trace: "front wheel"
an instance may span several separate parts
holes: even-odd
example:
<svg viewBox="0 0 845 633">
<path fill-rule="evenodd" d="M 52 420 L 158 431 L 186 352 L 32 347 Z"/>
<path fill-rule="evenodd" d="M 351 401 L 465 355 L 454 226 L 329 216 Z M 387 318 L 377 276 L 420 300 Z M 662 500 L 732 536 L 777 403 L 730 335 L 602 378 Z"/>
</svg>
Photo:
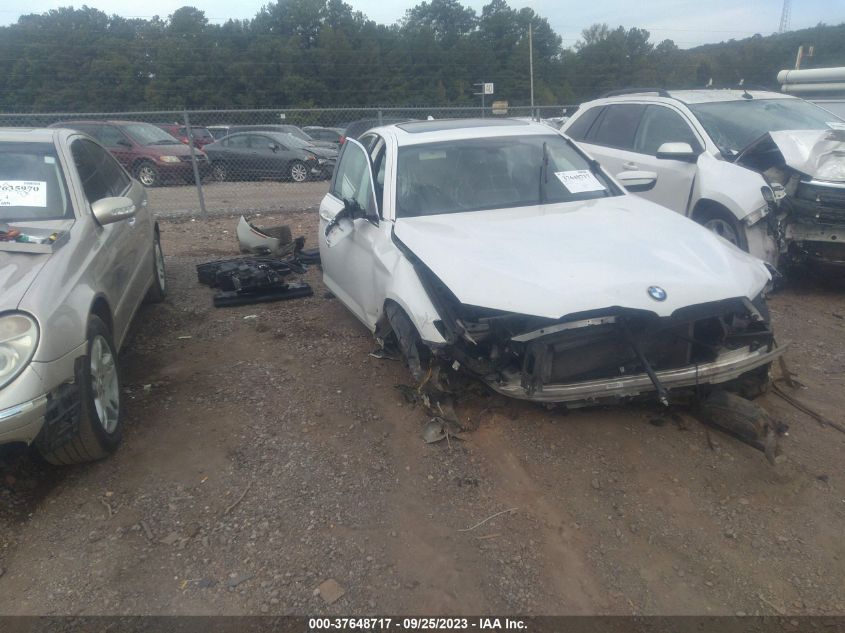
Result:
<svg viewBox="0 0 845 633">
<path fill-rule="evenodd" d="M 153 268 L 154 278 L 153 283 L 148 292 L 147 299 L 150 303 L 159 303 L 163 301 L 167 292 L 166 270 L 164 257 L 160 242 L 160 237 L 158 231 L 155 231 L 153 245 Z"/>
<path fill-rule="evenodd" d="M 94 314 L 88 318 L 87 355 L 78 359 L 75 378 L 78 391 L 79 407 L 76 415 L 71 411 L 63 411 L 59 413 L 68 417 L 66 423 L 56 426 L 56 432 L 47 434 L 40 442 L 39 449 L 43 457 L 50 463 L 61 465 L 80 463 L 102 459 L 114 451 L 121 442 L 123 426 L 120 379 L 117 353 L 110 333 L 104 322 Z"/>
<path fill-rule="evenodd" d="M 748 244 L 744 229 L 736 219 L 726 210 L 712 208 L 701 211 L 695 218 L 698 223 L 724 239 L 743 251 L 748 252 Z"/>
<path fill-rule="evenodd" d="M 299 161 L 295 161 L 290 165 L 289 170 L 289 175 L 291 179 L 295 182 L 303 182 L 307 180 L 308 174 L 308 169 L 305 164 Z"/>
<path fill-rule="evenodd" d="M 153 163 L 149 162 L 143 162 L 136 168 L 135 173 L 136 178 L 146 187 L 155 187 L 161 184 L 161 177 L 159 171 Z"/>
<path fill-rule="evenodd" d="M 212 166 L 211 173 L 212 177 L 215 181 L 222 182 L 228 180 L 229 176 L 229 171 L 225 164 L 219 162 L 215 162 Z"/>
</svg>

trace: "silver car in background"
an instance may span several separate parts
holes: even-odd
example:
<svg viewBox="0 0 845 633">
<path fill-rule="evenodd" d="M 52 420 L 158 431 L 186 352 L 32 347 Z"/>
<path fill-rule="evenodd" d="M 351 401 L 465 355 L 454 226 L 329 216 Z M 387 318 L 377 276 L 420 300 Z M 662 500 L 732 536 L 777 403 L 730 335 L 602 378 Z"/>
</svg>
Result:
<svg viewBox="0 0 845 633">
<path fill-rule="evenodd" d="M 110 153 L 85 134 L 65 129 L 0 129 L 0 443 L 33 443 L 47 460 L 58 465 L 101 459 L 116 448 L 122 437 L 121 389 L 117 356 L 135 314 L 144 299 L 161 302 L 166 292 L 166 277 L 157 224 L 148 210 L 144 186 L 131 178 Z"/>
</svg>

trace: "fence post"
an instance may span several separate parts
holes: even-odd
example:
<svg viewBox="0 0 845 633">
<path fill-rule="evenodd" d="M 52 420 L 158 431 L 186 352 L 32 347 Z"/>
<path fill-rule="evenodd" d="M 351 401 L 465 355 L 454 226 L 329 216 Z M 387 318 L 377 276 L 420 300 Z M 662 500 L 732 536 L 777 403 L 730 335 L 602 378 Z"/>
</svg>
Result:
<svg viewBox="0 0 845 633">
<path fill-rule="evenodd" d="M 191 128 L 188 111 L 184 109 L 183 114 L 184 122 L 190 150 L 191 160 L 194 175 L 195 183 L 198 193 L 201 217 L 205 221 L 207 218 L 207 211 L 205 205 L 204 196 L 202 188 L 202 182 L 197 163 L 194 143 L 194 139 Z"/>
</svg>

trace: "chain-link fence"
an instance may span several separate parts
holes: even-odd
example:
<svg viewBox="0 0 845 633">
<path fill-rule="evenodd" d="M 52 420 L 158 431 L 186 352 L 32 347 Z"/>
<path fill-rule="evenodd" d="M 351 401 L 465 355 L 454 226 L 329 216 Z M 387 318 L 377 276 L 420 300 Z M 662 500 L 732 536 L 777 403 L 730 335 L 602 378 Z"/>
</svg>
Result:
<svg viewBox="0 0 845 633">
<path fill-rule="evenodd" d="M 147 187 L 152 208 L 161 215 L 224 213 L 244 213 L 307 208 L 318 205 L 328 187 L 340 147 L 347 136 L 356 138 L 377 125 L 413 120 L 484 117 L 539 118 L 556 127 L 576 106 L 565 106 L 511 107 L 505 112 L 495 113 L 490 108 L 470 107 L 219 110 L 86 113 L 40 113 L 0 114 L 0 126 L 15 127 L 61 126 L 81 130 L 99 140 L 124 166 L 127 170 Z"/>
</svg>

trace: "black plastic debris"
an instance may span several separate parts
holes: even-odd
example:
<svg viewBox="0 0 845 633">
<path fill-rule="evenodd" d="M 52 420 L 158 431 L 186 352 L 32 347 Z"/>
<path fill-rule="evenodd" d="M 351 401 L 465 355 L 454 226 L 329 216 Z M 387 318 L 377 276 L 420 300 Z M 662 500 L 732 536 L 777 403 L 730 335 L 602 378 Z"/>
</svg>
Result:
<svg viewBox="0 0 845 633">
<path fill-rule="evenodd" d="M 319 249 L 313 249 L 305 250 L 300 248 L 300 250 L 296 254 L 296 259 L 303 264 L 321 264 Z"/>
<path fill-rule="evenodd" d="M 305 273 L 308 268 L 294 257 L 283 259 L 267 256 L 233 258 L 204 263 L 197 266 L 197 275 L 199 282 L 221 290 L 213 298 L 214 307 L 226 307 L 286 300 L 313 295 L 313 289 L 305 282 L 287 282 L 286 277 Z"/>
<path fill-rule="evenodd" d="M 305 297 L 313 295 L 313 290 L 310 285 L 304 282 L 293 282 L 257 290 L 245 291 L 225 291 L 217 293 L 212 300 L 215 307 L 229 307 L 259 303 L 265 303 Z"/>
</svg>

